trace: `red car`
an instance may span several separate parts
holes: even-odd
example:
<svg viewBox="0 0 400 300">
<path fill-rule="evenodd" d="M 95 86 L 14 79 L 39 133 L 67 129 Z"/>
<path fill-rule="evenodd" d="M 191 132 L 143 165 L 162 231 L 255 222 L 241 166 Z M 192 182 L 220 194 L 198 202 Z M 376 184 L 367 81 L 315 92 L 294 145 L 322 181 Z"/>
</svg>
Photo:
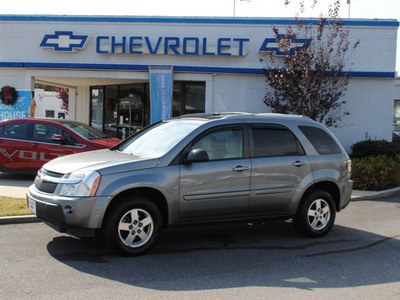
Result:
<svg viewBox="0 0 400 300">
<path fill-rule="evenodd" d="M 80 152 L 109 148 L 117 144 L 122 140 L 108 137 L 103 133 L 83 123 L 69 120 L 40 118 L 23 118 L 0 121 L 0 171 L 4 172 L 23 173 L 35 173 L 45 163 L 57 157 Z"/>
</svg>

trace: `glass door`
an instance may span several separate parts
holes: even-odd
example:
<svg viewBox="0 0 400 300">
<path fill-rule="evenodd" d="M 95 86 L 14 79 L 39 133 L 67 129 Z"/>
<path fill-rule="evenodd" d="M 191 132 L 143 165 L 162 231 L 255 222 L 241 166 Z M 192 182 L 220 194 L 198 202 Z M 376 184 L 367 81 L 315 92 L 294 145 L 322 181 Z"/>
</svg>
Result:
<svg viewBox="0 0 400 300">
<path fill-rule="evenodd" d="M 91 108 L 90 125 L 94 128 L 100 130 L 98 131 L 103 131 L 103 98 L 104 90 L 101 86 L 101 88 L 92 88 L 91 91 Z"/>
<path fill-rule="evenodd" d="M 144 127 L 144 114 L 143 103 L 141 97 L 135 96 L 137 97 L 132 97 L 119 99 L 118 111 L 119 115 L 118 130 L 118 138 L 124 139 L 138 131 Z"/>
</svg>

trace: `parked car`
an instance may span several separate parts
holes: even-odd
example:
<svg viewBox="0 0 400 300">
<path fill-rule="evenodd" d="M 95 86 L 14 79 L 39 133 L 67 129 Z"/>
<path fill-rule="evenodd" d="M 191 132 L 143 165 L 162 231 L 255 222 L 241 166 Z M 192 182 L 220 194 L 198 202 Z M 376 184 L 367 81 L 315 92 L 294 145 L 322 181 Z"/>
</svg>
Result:
<svg viewBox="0 0 400 300">
<path fill-rule="evenodd" d="M 350 178 L 351 161 L 340 143 L 324 126 L 305 117 L 271 114 L 224 113 L 189 115 L 161 121 L 151 125 L 110 149 L 58 158 L 44 165 L 27 193 L 27 200 L 30 210 L 56 230 L 78 236 L 91 236 L 100 230 L 107 244 L 114 250 L 124 255 L 137 255 L 145 253 L 155 246 L 162 228 L 178 225 L 227 221 L 263 219 L 271 217 L 292 218 L 296 228 L 305 236 L 320 237 L 329 232 L 334 223 L 336 213 L 349 204 L 353 184 Z"/>
<path fill-rule="evenodd" d="M 122 141 L 107 136 L 101 132 L 83 123 L 74 121 L 58 119 L 32 118 L 22 118 L 20 119 L 15 119 L 0 121 L 0 171 L 5 172 L 30 173 L 34 174 L 47 162 L 58 157 L 75 153 L 93 150 L 108 148 Z"/>
</svg>

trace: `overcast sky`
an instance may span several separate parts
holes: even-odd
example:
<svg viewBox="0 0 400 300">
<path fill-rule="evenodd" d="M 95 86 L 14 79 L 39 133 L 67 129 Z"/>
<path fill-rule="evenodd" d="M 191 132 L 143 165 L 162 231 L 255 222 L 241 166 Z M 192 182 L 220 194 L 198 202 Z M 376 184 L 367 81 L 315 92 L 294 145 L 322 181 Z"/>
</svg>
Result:
<svg viewBox="0 0 400 300">
<path fill-rule="evenodd" d="M 294 17 L 299 11 L 299 0 L 183 0 L 114 0 L 110 1 L 76 0 L 69 0 L 61 3 L 53 0 L 8 0 L 1 3 L 0 14 L 41 14 L 64 15 L 123 15 L 172 16 L 196 16 L 243 17 Z M 340 0 L 341 4 L 340 17 L 348 18 L 389 19 L 400 20 L 400 0 L 350 0 L 350 6 L 347 0 Z M 312 0 L 305 0 L 306 11 L 303 17 L 318 17 L 322 11 L 326 14 L 328 6 L 335 0 L 318 0 L 315 8 L 311 9 Z M 397 72 L 400 72 L 400 38 L 398 38 Z M 290 3 L 285 5 L 285 1 Z"/>
</svg>

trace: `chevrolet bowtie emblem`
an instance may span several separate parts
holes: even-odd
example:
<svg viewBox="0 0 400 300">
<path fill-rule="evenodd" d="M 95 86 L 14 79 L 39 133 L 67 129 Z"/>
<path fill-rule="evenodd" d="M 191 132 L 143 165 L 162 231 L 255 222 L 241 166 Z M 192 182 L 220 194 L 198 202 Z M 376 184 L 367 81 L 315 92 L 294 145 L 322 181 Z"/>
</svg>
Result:
<svg viewBox="0 0 400 300">
<path fill-rule="evenodd" d="M 76 35 L 71 31 L 55 31 L 55 34 L 46 34 L 41 42 L 40 47 L 49 48 L 53 48 L 54 51 L 67 52 L 72 52 L 84 48 L 86 42 L 89 36 L 85 35 Z"/>
<path fill-rule="evenodd" d="M 288 42 L 289 40 L 290 44 L 287 51 L 283 51 L 281 47 L 279 47 L 279 44 L 280 40 L 285 39 L 285 35 L 281 34 L 274 38 L 266 38 L 263 43 L 259 50 L 259 52 L 275 52 L 275 55 L 279 56 L 284 55 L 295 55 L 296 51 L 298 51 L 302 49 L 307 49 L 311 43 L 312 39 L 298 39 L 294 36 L 288 37 Z"/>
</svg>

